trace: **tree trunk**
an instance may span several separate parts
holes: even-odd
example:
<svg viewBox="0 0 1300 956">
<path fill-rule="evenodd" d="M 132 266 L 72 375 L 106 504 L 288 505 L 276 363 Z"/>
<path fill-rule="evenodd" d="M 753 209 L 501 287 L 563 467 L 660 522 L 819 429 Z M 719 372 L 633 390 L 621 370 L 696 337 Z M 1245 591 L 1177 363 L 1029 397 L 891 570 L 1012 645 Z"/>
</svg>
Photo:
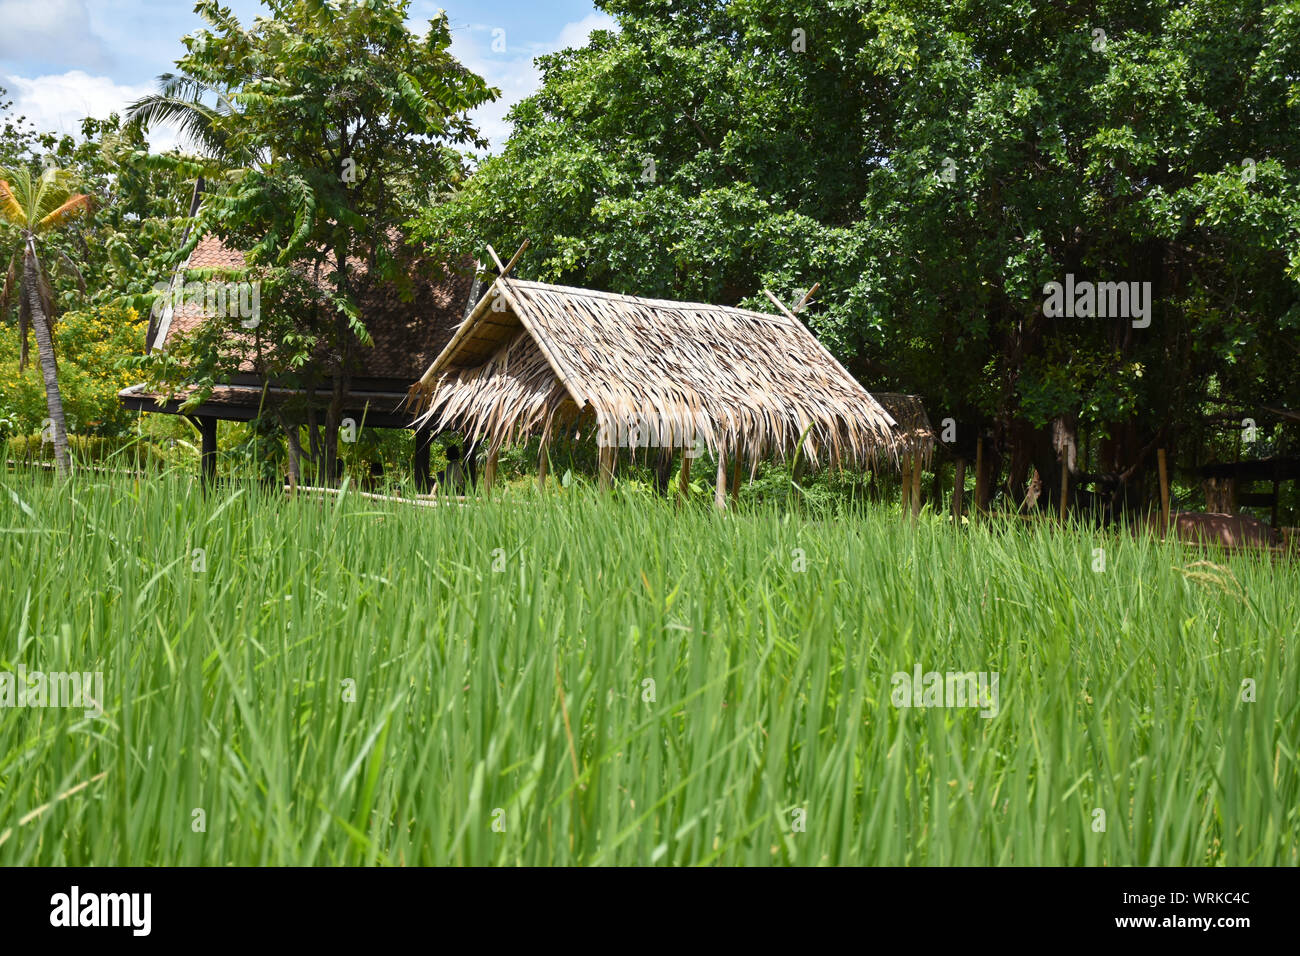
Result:
<svg viewBox="0 0 1300 956">
<path fill-rule="evenodd" d="M 24 284 L 38 347 L 39 358 L 45 385 L 48 415 L 52 424 L 57 468 L 61 477 L 66 477 L 70 471 L 65 414 L 57 379 L 57 371 L 49 320 L 40 297 L 38 267 L 33 242 L 29 236 L 24 257 Z"/>
</svg>

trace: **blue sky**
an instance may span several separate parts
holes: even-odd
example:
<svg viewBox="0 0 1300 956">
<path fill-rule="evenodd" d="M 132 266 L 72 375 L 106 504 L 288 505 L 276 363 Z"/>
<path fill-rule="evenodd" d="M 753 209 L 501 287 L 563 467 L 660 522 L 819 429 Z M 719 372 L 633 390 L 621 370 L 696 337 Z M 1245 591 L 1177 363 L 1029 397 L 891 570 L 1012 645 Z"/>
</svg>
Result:
<svg viewBox="0 0 1300 956">
<path fill-rule="evenodd" d="M 39 129 L 76 133 L 82 115 L 104 115 L 152 89 L 154 77 L 170 69 L 183 50 L 180 37 L 203 26 L 190 0 L 0 0 L 0 81 L 18 111 L 32 118 Z M 453 52 L 466 64 L 502 90 L 502 99 L 475 114 L 482 129 L 498 148 L 509 132 L 504 116 L 510 105 L 534 90 L 540 80 L 532 62 L 536 55 L 584 43 L 592 28 L 612 27 L 612 21 L 588 0 L 413 0 L 410 9 L 413 29 L 417 29 L 440 9 L 447 9 L 453 29 Z M 242 22 L 249 25 L 263 8 L 257 0 L 224 0 Z M 166 130 L 154 135 L 154 145 L 164 148 L 175 141 Z M 493 50 L 494 35 L 503 39 L 505 50 Z"/>
</svg>

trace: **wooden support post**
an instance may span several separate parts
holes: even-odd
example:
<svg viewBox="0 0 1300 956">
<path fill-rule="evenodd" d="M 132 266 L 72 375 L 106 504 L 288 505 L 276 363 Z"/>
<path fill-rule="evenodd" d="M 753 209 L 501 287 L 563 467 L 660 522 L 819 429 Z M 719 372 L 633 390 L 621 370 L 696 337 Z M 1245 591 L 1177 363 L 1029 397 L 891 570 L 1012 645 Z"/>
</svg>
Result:
<svg viewBox="0 0 1300 956">
<path fill-rule="evenodd" d="M 432 429 L 426 427 L 416 428 L 414 435 L 414 447 L 412 463 L 412 469 L 415 486 L 417 493 L 426 494 L 431 488 L 430 454 L 434 436 Z"/>
<path fill-rule="evenodd" d="M 743 460 L 738 449 L 733 462 L 730 495 L 733 502 L 738 502 L 742 475 Z"/>
<path fill-rule="evenodd" d="M 1274 476 L 1272 484 L 1273 490 L 1272 492 L 1273 496 L 1272 509 L 1270 523 L 1272 528 L 1277 529 L 1278 525 L 1280 493 L 1280 486 L 1281 480 L 1279 475 L 1280 465 L 1275 462 L 1274 469 Z"/>
<path fill-rule="evenodd" d="M 678 488 L 678 494 L 679 502 L 684 503 L 687 497 L 690 480 L 692 456 L 688 452 L 692 449 L 683 448 L 682 455 L 682 460 Z"/>
<path fill-rule="evenodd" d="M 547 443 L 544 442 L 539 445 L 538 464 L 538 475 L 537 479 L 539 491 L 544 491 L 549 471 L 549 448 Z"/>
<path fill-rule="evenodd" d="M 478 484 L 478 455 L 480 447 L 479 442 L 462 445 L 462 460 L 468 480 L 468 486 L 476 489 Z"/>
<path fill-rule="evenodd" d="M 602 492 L 609 492 L 612 486 L 617 448 L 610 443 L 599 447 L 598 451 L 599 487 Z"/>
<path fill-rule="evenodd" d="M 902 515 L 906 518 L 907 514 L 911 509 L 910 503 L 911 493 L 911 451 L 905 451 L 902 454 L 902 498 L 899 499 L 902 503 Z"/>
<path fill-rule="evenodd" d="M 919 449 L 914 453 L 913 460 L 912 485 L 912 517 L 914 524 L 919 516 L 921 508 L 921 481 L 923 469 L 922 455 Z"/>
<path fill-rule="evenodd" d="M 954 522 L 959 525 L 961 520 L 963 508 L 965 473 L 966 463 L 964 458 L 957 458 L 955 465 L 955 475 L 953 499 L 952 503 Z"/>
<path fill-rule="evenodd" d="M 720 445 L 717 453 L 718 457 L 715 496 L 715 507 L 720 510 L 725 510 L 726 506 L 727 481 L 726 470 L 727 457 L 724 450 Z"/>
<path fill-rule="evenodd" d="M 1170 497 L 1168 477 L 1166 449 L 1160 447 L 1157 451 L 1158 470 L 1160 486 L 1162 513 L 1162 534 L 1167 534 L 1170 523 Z"/>
<path fill-rule="evenodd" d="M 983 511 L 985 483 L 984 466 L 984 439 L 981 434 L 977 440 L 975 468 L 976 472 L 975 483 L 975 501 L 972 516 L 981 515 Z"/>
<path fill-rule="evenodd" d="M 489 449 L 485 465 L 483 481 L 483 492 L 485 496 L 491 496 L 496 480 L 498 467 L 498 459 L 499 449 L 495 447 Z"/>
<path fill-rule="evenodd" d="M 201 477 L 205 484 L 213 482 L 217 474 L 217 418 L 210 416 L 198 416 L 195 420 L 198 424 L 201 436 Z"/>
<path fill-rule="evenodd" d="M 1069 472 L 1067 462 L 1067 456 L 1063 451 L 1061 465 L 1061 481 L 1059 511 L 1059 519 L 1062 524 L 1066 521 L 1069 502 Z"/>
</svg>

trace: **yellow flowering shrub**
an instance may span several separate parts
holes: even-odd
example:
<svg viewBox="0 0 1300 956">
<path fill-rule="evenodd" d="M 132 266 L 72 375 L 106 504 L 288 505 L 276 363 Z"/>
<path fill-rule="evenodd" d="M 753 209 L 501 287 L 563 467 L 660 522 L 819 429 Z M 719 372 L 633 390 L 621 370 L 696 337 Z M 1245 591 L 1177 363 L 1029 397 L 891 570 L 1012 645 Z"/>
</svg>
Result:
<svg viewBox="0 0 1300 956">
<path fill-rule="evenodd" d="M 59 318 L 54 331 L 59 383 L 70 435 L 112 437 L 130 434 L 136 415 L 122 407 L 117 392 L 139 379 L 140 372 L 127 367 L 124 362 L 140 351 L 141 332 L 136 311 L 128 308 L 107 306 L 84 311 L 66 313 Z M 38 434 L 47 415 L 45 388 L 34 335 L 29 336 L 29 366 L 20 374 L 18 370 L 20 347 L 15 326 L 11 325 L 0 338 L 0 439 Z"/>
</svg>

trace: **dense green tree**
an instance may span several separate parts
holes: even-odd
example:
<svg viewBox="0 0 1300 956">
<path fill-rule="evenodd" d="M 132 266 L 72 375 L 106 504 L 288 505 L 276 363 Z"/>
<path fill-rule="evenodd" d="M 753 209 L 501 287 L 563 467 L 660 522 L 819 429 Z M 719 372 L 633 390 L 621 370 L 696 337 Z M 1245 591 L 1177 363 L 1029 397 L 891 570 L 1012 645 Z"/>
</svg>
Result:
<svg viewBox="0 0 1300 956">
<path fill-rule="evenodd" d="M 1300 402 L 1295 337 L 1300 270 L 1300 12 L 1293 3 L 1147 0 L 1067 5 L 1004 0 L 934 4 L 911 0 L 859 3 L 740 0 L 607 0 L 619 29 L 595 34 L 589 47 L 544 57 L 541 91 L 513 108 L 514 131 L 502 154 L 484 161 L 464 190 L 419 218 L 424 239 L 456 253 L 533 241 L 523 274 L 622 291 L 768 306 L 756 295 L 764 285 L 788 299 L 821 280 L 820 301 L 807 314 L 812 327 L 868 386 L 921 392 L 935 420 L 956 419 L 960 451 L 971 454 L 976 433 L 988 436 L 988 460 L 1005 464 L 1005 489 L 1019 498 L 1034 467 L 1057 493 L 1060 462 L 1109 474 L 1116 492 L 1140 484 L 1155 445 L 1192 447 L 1206 411 Z M 1152 283 L 1150 324 L 1131 318 L 1045 315 L 1045 286 L 1082 281 Z M 1091 456 L 1079 455 L 1080 433 L 1094 436 Z"/>
</svg>

